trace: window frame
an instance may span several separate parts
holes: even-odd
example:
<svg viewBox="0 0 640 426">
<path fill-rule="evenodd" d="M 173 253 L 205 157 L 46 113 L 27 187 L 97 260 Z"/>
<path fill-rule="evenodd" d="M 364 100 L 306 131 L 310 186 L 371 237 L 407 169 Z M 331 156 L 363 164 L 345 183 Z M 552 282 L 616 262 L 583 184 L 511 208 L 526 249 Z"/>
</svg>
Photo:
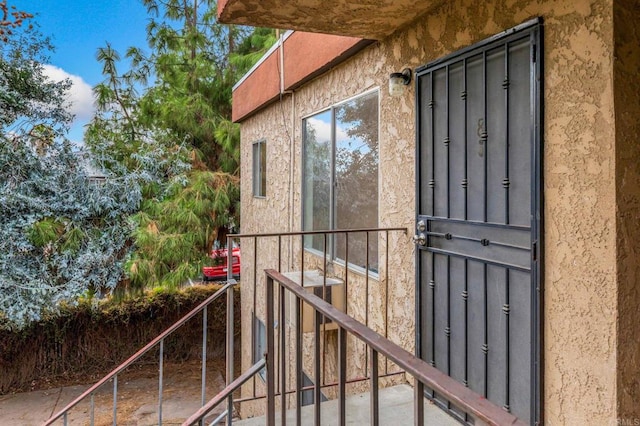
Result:
<svg viewBox="0 0 640 426">
<path fill-rule="evenodd" d="M 380 190 L 381 186 L 380 171 L 380 152 L 381 140 L 380 136 L 381 122 L 381 92 L 380 87 L 374 87 L 363 92 L 301 117 L 301 170 L 300 174 L 301 190 L 301 229 L 306 230 L 307 223 L 305 205 L 307 195 L 305 181 L 307 150 L 305 137 L 306 133 L 305 123 L 308 119 L 330 111 L 331 134 L 330 165 L 329 230 L 339 230 L 336 226 L 337 209 L 336 180 L 336 153 L 337 149 L 336 132 L 336 110 L 343 105 L 365 96 L 376 93 L 377 109 L 377 121 L 378 147 L 376 205 L 378 209 L 375 227 L 379 227 L 380 219 Z M 337 255 L 335 239 L 330 236 L 328 237 L 326 257 L 329 261 L 348 268 L 353 271 L 372 276 L 378 276 L 379 265 L 373 270 L 370 264 L 368 269 L 352 262 L 347 263 Z M 320 257 L 324 256 L 323 252 L 311 246 L 305 241 L 303 249 Z M 376 234 L 375 242 L 379 241 Z"/>
<path fill-rule="evenodd" d="M 252 143 L 252 194 L 254 198 L 266 198 L 266 185 L 267 181 L 266 158 L 266 139 L 261 139 Z"/>
</svg>

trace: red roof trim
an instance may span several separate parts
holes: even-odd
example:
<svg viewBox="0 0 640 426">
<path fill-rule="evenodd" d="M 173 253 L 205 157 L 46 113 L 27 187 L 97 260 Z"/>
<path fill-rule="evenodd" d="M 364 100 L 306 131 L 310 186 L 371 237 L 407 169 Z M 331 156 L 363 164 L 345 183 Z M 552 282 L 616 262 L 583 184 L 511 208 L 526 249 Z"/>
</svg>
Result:
<svg viewBox="0 0 640 426">
<path fill-rule="evenodd" d="M 233 107 L 232 118 L 234 122 L 239 122 L 253 114 L 279 98 L 280 92 L 280 68 L 283 63 L 284 75 L 284 90 L 294 90 L 311 79 L 323 73 L 352 56 L 373 41 L 358 38 L 305 32 L 293 32 L 287 37 L 283 39 L 283 45 L 269 52 L 257 66 L 236 85 L 233 92 Z M 280 51 L 284 51 L 282 63 L 280 57 Z"/>
</svg>

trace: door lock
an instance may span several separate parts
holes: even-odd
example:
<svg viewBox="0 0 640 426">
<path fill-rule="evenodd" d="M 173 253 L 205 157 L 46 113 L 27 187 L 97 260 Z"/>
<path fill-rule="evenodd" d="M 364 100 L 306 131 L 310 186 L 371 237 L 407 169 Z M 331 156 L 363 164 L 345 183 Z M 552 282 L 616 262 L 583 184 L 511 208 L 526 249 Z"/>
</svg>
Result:
<svg viewBox="0 0 640 426">
<path fill-rule="evenodd" d="M 413 236 L 413 240 L 414 244 L 421 246 L 425 246 L 426 244 L 426 238 L 425 234 L 421 232 L 421 233 L 418 234 Z"/>
</svg>

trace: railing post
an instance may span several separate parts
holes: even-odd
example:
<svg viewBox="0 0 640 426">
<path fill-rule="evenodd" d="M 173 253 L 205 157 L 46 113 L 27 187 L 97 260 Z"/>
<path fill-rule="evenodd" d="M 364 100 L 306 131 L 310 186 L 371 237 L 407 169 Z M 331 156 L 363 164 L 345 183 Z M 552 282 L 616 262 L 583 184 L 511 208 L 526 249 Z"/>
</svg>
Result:
<svg viewBox="0 0 640 426">
<path fill-rule="evenodd" d="M 206 402 L 206 371 L 207 343 L 207 328 L 208 310 L 206 305 L 203 309 L 202 330 L 202 347 L 201 374 L 201 406 L 204 406 Z M 200 421 L 200 426 L 204 426 L 204 421 Z"/>
<path fill-rule="evenodd" d="M 338 376 L 339 420 L 339 426 L 346 426 L 346 366 L 347 362 L 346 343 L 346 332 L 343 327 L 338 327 L 338 358 L 339 363 Z"/>
<path fill-rule="evenodd" d="M 266 326 L 267 350 L 265 355 L 267 363 L 266 374 L 267 405 L 266 426 L 275 426 L 275 383 L 276 377 L 274 367 L 275 367 L 274 350 L 275 346 L 274 337 L 274 289 L 273 291 L 274 279 L 267 275 L 266 278 Z"/>
<path fill-rule="evenodd" d="M 320 312 L 314 307 L 311 308 L 314 309 L 314 388 L 314 426 L 321 426 L 321 370 L 320 347 L 321 344 L 320 333 L 322 317 Z"/>
<path fill-rule="evenodd" d="M 118 375 L 113 376 L 113 426 L 117 426 L 117 399 L 118 379 Z"/>
<path fill-rule="evenodd" d="M 94 393 L 91 393 L 90 400 L 90 425 L 93 426 L 94 426 L 95 412 L 95 402 Z M 65 424 L 66 426 L 66 421 Z"/>
<path fill-rule="evenodd" d="M 286 347 L 285 310 L 286 306 L 285 301 L 285 287 L 279 285 L 279 298 L 280 310 L 279 308 L 280 315 L 278 323 L 279 330 L 278 334 L 280 341 L 280 348 L 279 352 L 280 362 L 280 383 L 281 405 L 281 414 L 282 416 L 281 425 L 286 426 L 287 395 L 286 388 Z"/>
<path fill-rule="evenodd" d="M 370 425 L 375 426 L 379 426 L 379 386 L 378 381 L 379 377 L 378 372 L 378 352 L 373 348 L 369 347 L 371 367 L 370 365 L 370 412 Z"/>
<path fill-rule="evenodd" d="M 159 373 L 158 396 L 158 422 L 159 426 L 163 425 L 162 424 L 162 417 L 163 395 L 163 373 L 164 373 L 163 369 L 164 365 L 163 366 L 164 356 L 164 339 L 161 339 L 159 347 Z"/>
<path fill-rule="evenodd" d="M 292 295 L 295 299 L 296 337 L 296 395 L 297 393 L 296 402 L 296 426 L 301 426 L 301 412 L 303 393 L 302 389 L 303 385 L 302 374 L 303 369 L 302 358 L 302 311 L 301 307 L 302 301 L 296 296 Z"/>
<path fill-rule="evenodd" d="M 234 330 L 235 326 L 234 321 L 234 286 L 232 286 L 227 288 L 227 333 L 226 362 L 227 374 L 226 384 L 229 385 L 233 380 L 233 376 L 234 372 L 233 368 L 234 362 Z M 227 404 L 227 425 L 232 425 L 233 411 L 233 395 L 230 393 Z"/>
<path fill-rule="evenodd" d="M 414 424 L 417 426 L 424 426 L 424 384 L 414 376 L 415 385 L 414 388 Z"/>
</svg>

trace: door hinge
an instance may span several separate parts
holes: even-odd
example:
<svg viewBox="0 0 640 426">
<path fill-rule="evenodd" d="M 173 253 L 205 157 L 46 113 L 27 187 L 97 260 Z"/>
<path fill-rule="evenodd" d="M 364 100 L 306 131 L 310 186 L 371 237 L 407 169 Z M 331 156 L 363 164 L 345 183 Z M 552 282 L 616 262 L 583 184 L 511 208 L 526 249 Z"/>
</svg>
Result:
<svg viewBox="0 0 640 426">
<path fill-rule="evenodd" d="M 534 262 L 537 261 L 537 241 L 532 243 L 532 259 Z"/>
</svg>

